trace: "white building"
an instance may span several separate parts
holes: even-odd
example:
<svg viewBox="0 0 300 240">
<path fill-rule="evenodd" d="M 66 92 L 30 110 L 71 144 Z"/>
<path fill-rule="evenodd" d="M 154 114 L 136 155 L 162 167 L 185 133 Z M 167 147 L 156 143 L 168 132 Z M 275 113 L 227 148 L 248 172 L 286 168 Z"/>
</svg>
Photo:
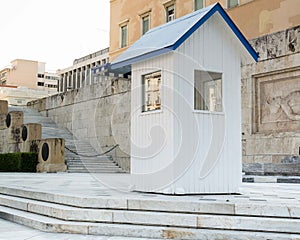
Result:
<svg viewBox="0 0 300 240">
<path fill-rule="evenodd" d="M 94 84 L 92 74 L 93 73 L 92 69 L 97 66 L 106 65 L 109 61 L 109 48 L 106 48 L 78 59 L 75 59 L 72 66 L 62 70 L 58 70 L 57 74 L 60 76 L 59 92 L 65 92 L 69 90 L 80 88 L 84 86 Z"/>
<path fill-rule="evenodd" d="M 175 194 L 214 193 L 237 193 L 242 179 L 241 126 L 241 75 L 240 68 L 241 62 L 252 61 L 257 61 L 258 55 L 223 9 L 220 4 L 215 4 L 153 29 L 148 32 L 112 63 L 112 69 L 125 69 L 131 66 L 132 81 L 131 92 L 131 171 L 133 177 L 133 189 L 139 191 Z"/>
<path fill-rule="evenodd" d="M 4 85 L 0 87 L 0 100 L 7 100 L 9 105 L 13 105 L 26 106 L 28 102 L 46 97 L 53 95 L 53 93 L 48 91 L 49 90 L 42 90 L 32 89 L 25 87 L 20 87 L 14 86 Z"/>
</svg>

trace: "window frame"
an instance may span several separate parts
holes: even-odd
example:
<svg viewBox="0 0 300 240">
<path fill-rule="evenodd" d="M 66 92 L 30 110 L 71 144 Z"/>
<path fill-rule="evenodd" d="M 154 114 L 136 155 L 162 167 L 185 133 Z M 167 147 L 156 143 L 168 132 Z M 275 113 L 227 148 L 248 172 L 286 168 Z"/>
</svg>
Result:
<svg viewBox="0 0 300 240">
<path fill-rule="evenodd" d="M 232 6 L 229 5 L 231 4 L 229 4 L 231 0 L 226 0 L 227 5 L 227 9 L 235 8 L 236 7 L 240 5 L 240 0 L 237 0 L 237 4 Z"/>
<path fill-rule="evenodd" d="M 171 1 L 170 3 L 164 5 L 165 11 L 165 19 L 166 23 L 170 22 L 176 19 L 176 6 L 175 1 Z M 172 20 L 168 20 L 170 15 L 169 14 L 169 10 L 167 10 L 171 7 L 173 7 L 173 18 Z"/>
<path fill-rule="evenodd" d="M 202 1 L 202 7 L 198 9 L 196 8 L 196 4 L 197 0 L 194 0 L 194 11 L 197 11 L 203 8 L 205 8 L 206 4 L 205 5 L 205 0 L 199 0 Z"/>
<path fill-rule="evenodd" d="M 141 16 L 141 35 L 143 35 L 149 31 L 151 27 L 151 20 L 150 13 L 147 13 Z M 146 31 L 144 31 L 144 19 L 145 19 L 148 18 L 148 30 Z"/>
<path fill-rule="evenodd" d="M 223 92 L 224 88 L 224 75 L 222 72 L 214 71 L 205 71 L 198 69 L 194 69 L 194 75 L 193 73 L 194 78 L 193 83 L 193 112 L 197 113 L 201 113 L 220 114 L 224 114 L 224 96 Z M 221 76 L 217 78 L 210 78 L 211 80 L 207 79 L 209 80 L 201 81 L 200 84 L 201 88 L 204 89 L 204 83 L 212 81 L 221 80 L 221 110 L 219 111 L 216 110 L 212 111 L 209 109 L 196 109 L 195 92 L 195 88 L 196 74 L 197 70 L 199 72 L 203 72 L 210 75 L 210 76 L 213 74 L 218 74 Z M 205 106 L 207 106 L 205 101 L 205 97 L 200 95 L 203 102 L 202 104 Z"/>
<path fill-rule="evenodd" d="M 129 43 L 129 21 L 127 18 L 126 20 L 120 23 L 119 24 L 120 33 L 118 34 L 120 34 L 119 41 L 119 48 L 123 48 L 128 47 Z M 126 28 L 126 44 L 123 43 L 123 29 Z"/>
<path fill-rule="evenodd" d="M 124 48 L 128 46 L 128 24 L 121 26 L 120 27 L 120 48 Z M 127 38 L 123 39 L 123 30 L 126 29 L 126 35 L 125 37 Z M 125 40 L 125 42 L 122 41 Z"/>
<path fill-rule="evenodd" d="M 162 70 L 160 69 L 158 70 L 152 71 L 141 75 L 142 92 L 141 93 L 141 100 L 142 105 L 141 114 L 145 114 L 161 112 L 162 110 L 162 75 L 163 77 Z M 160 100 L 159 104 L 159 108 L 151 109 L 150 110 L 146 109 L 147 104 L 149 96 L 149 94 L 151 98 L 151 93 L 155 92 L 157 92 L 153 90 L 147 91 L 146 86 L 148 89 L 150 79 L 146 79 L 145 77 L 147 76 L 157 74 L 155 73 L 160 73 L 160 82 L 158 85 L 158 91 L 157 89 L 158 94 L 157 95 L 159 100 Z M 151 89 L 151 85 L 150 83 L 150 87 Z"/>
</svg>

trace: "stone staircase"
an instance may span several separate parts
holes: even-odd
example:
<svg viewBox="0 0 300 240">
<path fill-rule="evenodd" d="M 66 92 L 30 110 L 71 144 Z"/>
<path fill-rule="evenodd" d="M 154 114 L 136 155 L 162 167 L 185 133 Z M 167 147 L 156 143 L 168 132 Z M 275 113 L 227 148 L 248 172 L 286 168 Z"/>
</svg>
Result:
<svg viewBox="0 0 300 240">
<path fill-rule="evenodd" d="M 95 149 L 87 142 L 82 141 L 75 138 L 67 129 L 58 127 L 53 120 L 48 117 L 43 116 L 36 110 L 25 107 L 9 106 L 9 111 L 23 111 L 24 115 L 24 124 L 29 123 L 38 123 L 42 125 L 42 138 L 64 138 L 66 147 L 65 152 L 65 160 L 68 168 L 68 172 L 75 173 L 85 173 L 89 172 L 94 173 L 123 173 L 124 171 L 115 163 L 110 155 L 99 156 Z"/>
<path fill-rule="evenodd" d="M 178 197 L 158 197 L 154 195 L 130 196 L 126 195 L 118 197 L 114 196 L 93 197 L 77 196 L 40 192 L 18 188 L 9 188 L 2 186 L 0 190 L 0 217 L 4 219 L 44 231 L 62 233 L 72 233 L 111 236 L 119 236 L 158 239 L 172 239 L 223 240 L 227 239 L 236 240 L 273 240 L 300 239 L 300 206 L 287 203 L 249 202 L 242 198 L 235 202 L 224 199 L 224 201 L 213 201 L 208 198 L 188 199 L 182 200 Z"/>
</svg>

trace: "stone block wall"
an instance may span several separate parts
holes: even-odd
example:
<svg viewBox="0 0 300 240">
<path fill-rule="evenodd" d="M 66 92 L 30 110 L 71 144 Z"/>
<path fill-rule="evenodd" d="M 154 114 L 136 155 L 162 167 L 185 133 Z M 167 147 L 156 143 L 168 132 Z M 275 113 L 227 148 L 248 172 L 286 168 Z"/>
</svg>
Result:
<svg viewBox="0 0 300 240">
<path fill-rule="evenodd" d="M 244 171 L 257 174 L 269 174 L 300 175 L 300 98 L 300 26 L 255 39 L 250 41 L 254 48 L 259 52 L 260 58 L 258 63 L 247 65 L 242 67 L 242 111 L 243 153 L 243 161 Z"/>
<path fill-rule="evenodd" d="M 59 94 L 30 103 L 30 107 L 36 108 L 45 116 L 47 116 L 54 120 L 58 126 L 66 128 L 78 139 L 89 142 L 99 153 L 104 152 L 119 143 L 119 145 L 111 154 L 120 167 L 129 172 L 130 170 L 130 83 L 130 79 L 122 78 L 117 78 L 102 76 L 97 84 Z"/>
</svg>

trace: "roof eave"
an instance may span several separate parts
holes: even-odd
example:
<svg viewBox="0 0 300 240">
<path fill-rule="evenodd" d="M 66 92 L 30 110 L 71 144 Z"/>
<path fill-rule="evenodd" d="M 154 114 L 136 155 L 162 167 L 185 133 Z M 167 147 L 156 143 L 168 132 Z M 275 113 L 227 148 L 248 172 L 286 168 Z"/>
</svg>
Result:
<svg viewBox="0 0 300 240">
<path fill-rule="evenodd" d="M 163 49 L 158 49 L 148 53 L 135 57 L 128 59 L 127 60 L 115 63 L 112 63 L 111 68 L 114 69 L 121 68 L 126 66 L 131 65 L 138 62 L 143 61 L 147 59 L 155 57 L 165 53 L 169 52 L 173 50 L 172 46 L 168 46 L 170 47 L 161 48 Z"/>
</svg>

